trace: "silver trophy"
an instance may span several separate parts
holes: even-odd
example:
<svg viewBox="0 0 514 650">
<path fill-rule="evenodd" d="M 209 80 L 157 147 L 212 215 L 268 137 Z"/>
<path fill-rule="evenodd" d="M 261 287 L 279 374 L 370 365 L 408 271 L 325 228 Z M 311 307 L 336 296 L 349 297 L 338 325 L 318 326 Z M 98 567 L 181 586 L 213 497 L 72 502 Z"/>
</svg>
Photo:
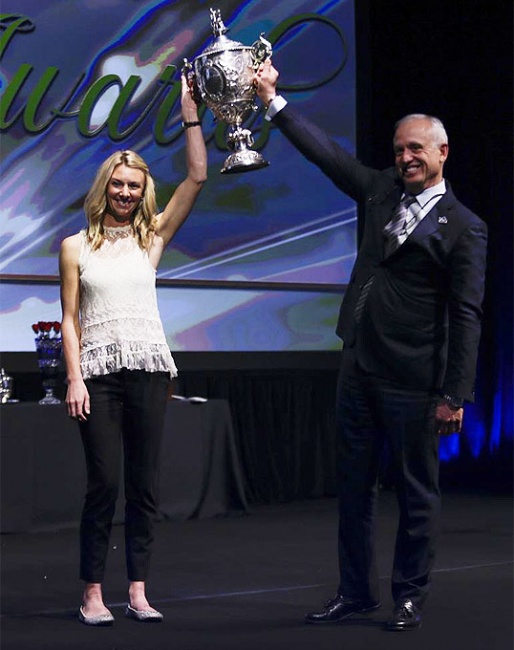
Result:
<svg viewBox="0 0 514 650">
<path fill-rule="evenodd" d="M 184 59 L 184 72 L 193 82 L 193 89 L 212 112 L 217 119 L 229 125 L 227 144 L 232 153 L 227 157 L 221 170 L 222 174 L 248 171 L 264 167 L 269 164 L 260 153 L 250 149 L 254 142 L 251 131 L 242 127 L 243 122 L 258 108 L 255 104 L 256 90 L 253 82 L 255 73 L 261 63 L 272 55 L 272 45 L 260 35 L 259 39 L 251 47 L 225 37 L 227 30 L 222 20 L 220 10 L 210 9 L 211 24 L 215 40 L 191 63 Z"/>
</svg>

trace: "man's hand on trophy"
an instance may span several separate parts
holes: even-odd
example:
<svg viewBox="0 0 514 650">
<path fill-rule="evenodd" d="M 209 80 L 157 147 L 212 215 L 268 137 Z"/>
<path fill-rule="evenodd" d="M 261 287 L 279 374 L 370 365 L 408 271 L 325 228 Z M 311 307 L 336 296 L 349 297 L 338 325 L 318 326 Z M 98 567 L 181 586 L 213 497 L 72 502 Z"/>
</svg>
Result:
<svg viewBox="0 0 514 650">
<path fill-rule="evenodd" d="M 277 82 L 279 75 L 278 71 L 273 67 L 271 59 L 269 57 L 265 62 L 260 65 L 254 77 L 254 86 L 255 84 L 257 94 L 267 108 L 271 102 L 275 97 L 277 93 L 276 88 Z"/>
</svg>

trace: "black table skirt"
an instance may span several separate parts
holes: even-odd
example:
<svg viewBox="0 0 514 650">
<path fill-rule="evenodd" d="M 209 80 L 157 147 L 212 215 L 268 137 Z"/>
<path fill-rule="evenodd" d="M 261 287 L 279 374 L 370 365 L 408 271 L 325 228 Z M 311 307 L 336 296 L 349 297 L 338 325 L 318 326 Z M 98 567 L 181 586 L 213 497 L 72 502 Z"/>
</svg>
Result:
<svg viewBox="0 0 514 650">
<path fill-rule="evenodd" d="M 37 402 L 0 405 L 1 483 L 1 533 L 22 532 L 78 525 L 86 485 L 85 462 L 77 424 L 66 415 L 64 405 L 40 406 Z M 242 470 L 237 451 L 228 401 L 214 399 L 200 404 L 172 401 L 168 402 L 161 459 L 160 512 L 162 518 L 175 520 L 242 514 L 248 511 Z M 124 496 L 122 480 L 114 523 L 123 522 Z"/>
</svg>

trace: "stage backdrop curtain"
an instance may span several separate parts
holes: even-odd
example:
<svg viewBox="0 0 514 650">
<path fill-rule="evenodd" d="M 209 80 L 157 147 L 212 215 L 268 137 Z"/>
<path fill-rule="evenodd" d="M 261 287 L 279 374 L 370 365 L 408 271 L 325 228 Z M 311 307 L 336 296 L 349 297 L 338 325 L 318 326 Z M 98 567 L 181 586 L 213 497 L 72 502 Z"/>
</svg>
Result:
<svg viewBox="0 0 514 650">
<path fill-rule="evenodd" d="M 188 396 L 218 397 L 228 400 L 231 407 L 234 427 L 246 478 L 247 497 L 250 501 L 267 503 L 335 494 L 335 397 L 337 370 L 278 370 L 265 371 L 219 371 L 215 373 L 181 372 L 176 388 Z"/>
</svg>

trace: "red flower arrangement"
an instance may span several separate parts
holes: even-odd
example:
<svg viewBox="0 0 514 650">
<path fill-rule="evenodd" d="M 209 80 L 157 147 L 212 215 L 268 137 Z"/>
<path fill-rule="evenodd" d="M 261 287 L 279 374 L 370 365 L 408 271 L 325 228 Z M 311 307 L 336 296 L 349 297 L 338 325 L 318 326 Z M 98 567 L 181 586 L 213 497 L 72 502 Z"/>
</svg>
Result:
<svg viewBox="0 0 514 650">
<path fill-rule="evenodd" d="M 57 321 L 51 322 L 40 321 L 32 325 L 32 328 L 38 339 L 58 338 L 61 330 L 61 323 Z"/>
</svg>

